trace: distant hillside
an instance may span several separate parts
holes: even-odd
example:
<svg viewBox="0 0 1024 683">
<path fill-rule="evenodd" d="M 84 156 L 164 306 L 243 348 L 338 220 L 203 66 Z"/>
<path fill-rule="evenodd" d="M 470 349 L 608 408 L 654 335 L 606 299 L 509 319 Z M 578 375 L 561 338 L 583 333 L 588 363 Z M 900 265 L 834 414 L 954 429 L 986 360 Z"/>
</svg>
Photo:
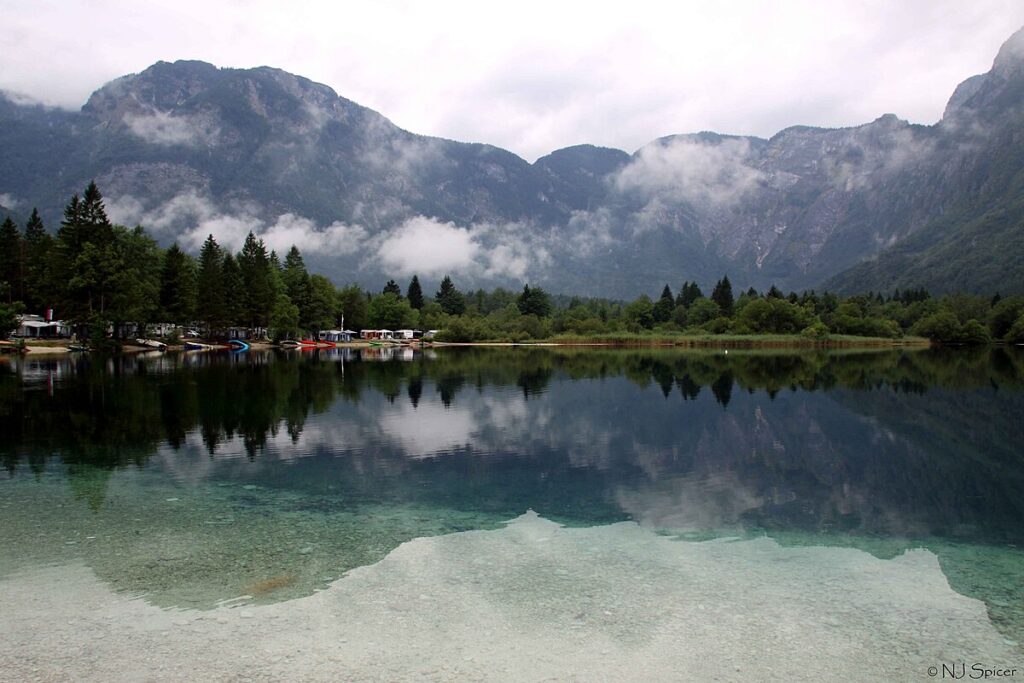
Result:
<svg viewBox="0 0 1024 683">
<path fill-rule="evenodd" d="M 52 230 L 68 197 L 96 178 L 115 220 L 143 225 L 161 240 L 195 250 L 209 232 L 234 247 L 251 228 L 281 252 L 296 243 L 312 267 L 340 282 L 357 281 L 376 287 L 390 276 L 402 280 L 417 271 L 429 288 L 450 271 L 462 286 L 540 284 L 550 291 L 624 297 L 693 279 L 708 286 L 726 272 L 739 287 L 778 285 L 784 290 L 828 286 L 845 292 L 924 286 L 934 290 L 1020 291 L 1024 284 L 1021 182 L 1024 171 L 1024 39 L 1019 32 L 1003 46 L 989 74 L 970 78 L 955 90 L 942 121 L 933 126 L 914 126 L 890 114 L 856 128 L 787 128 L 769 139 L 702 133 L 661 138 L 633 153 L 585 145 L 555 151 L 532 164 L 501 148 L 414 135 L 321 84 L 272 68 L 222 69 L 196 61 L 162 62 L 102 86 L 76 113 L 24 103 L 24 98 L 0 96 L 0 194 L 24 214 L 36 205 Z"/>
</svg>

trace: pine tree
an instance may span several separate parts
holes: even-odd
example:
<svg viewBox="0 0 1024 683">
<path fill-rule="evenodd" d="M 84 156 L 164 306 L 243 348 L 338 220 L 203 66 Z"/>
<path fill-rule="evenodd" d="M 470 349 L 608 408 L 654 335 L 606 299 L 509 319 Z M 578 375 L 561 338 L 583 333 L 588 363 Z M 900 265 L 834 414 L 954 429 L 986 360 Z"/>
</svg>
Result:
<svg viewBox="0 0 1024 683">
<path fill-rule="evenodd" d="M 116 234 L 107 216 L 101 194 L 95 183 L 91 181 L 81 201 L 75 194 L 65 208 L 64 219 L 58 232 L 51 283 L 62 290 L 59 306 L 63 311 L 62 317 L 81 323 L 87 320 L 106 321 L 105 313 L 109 300 L 118 293 L 113 290 L 119 286 L 131 286 L 122 279 L 126 265 L 119 262 L 116 237 L 124 237 L 124 233 Z"/>
<path fill-rule="evenodd" d="M 165 320 L 178 324 L 187 324 L 193 319 L 196 305 L 196 273 L 192 259 L 179 248 L 175 242 L 165 253 L 161 271 L 159 300 L 160 310 Z"/>
<path fill-rule="evenodd" d="M 655 323 L 664 323 L 670 321 L 675 305 L 675 299 L 671 291 L 670 287 L 666 284 L 658 301 L 654 304 L 653 317 Z"/>
<path fill-rule="evenodd" d="M 461 292 L 456 289 L 450 277 L 446 275 L 443 280 L 438 291 L 435 296 L 435 300 L 439 303 L 444 312 L 453 315 L 460 315 L 465 312 L 466 305 L 465 300 Z"/>
<path fill-rule="evenodd" d="M 26 290 L 25 303 L 28 311 L 41 313 L 52 297 L 49 274 L 51 261 L 53 257 L 53 239 L 46 231 L 37 209 L 34 208 L 25 228 L 23 245 L 25 286 Z"/>
<path fill-rule="evenodd" d="M 17 226 L 8 215 L 0 227 L 0 292 L 9 304 L 24 298 L 24 286 L 22 274 L 23 253 L 21 236 Z"/>
<path fill-rule="evenodd" d="M 257 239 L 253 232 L 249 232 L 237 260 L 237 265 L 241 275 L 242 289 L 232 294 L 242 297 L 243 303 L 241 313 L 246 325 L 255 328 L 268 326 L 271 309 L 276 305 L 270 261 L 263 239 Z"/>
<path fill-rule="evenodd" d="M 208 332 L 214 332 L 227 324 L 226 297 L 228 293 L 225 288 L 223 266 L 224 254 L 211 233 L 204 243 L 200 253 L 197 281 L 197 315 L 205 324 Z"/>
<path fill-rule="evenodd" d="M 696 282 L 684 282 L 683 286 L 680 291 L 676 304 L 688 308 L 697 300 L 704 296 L 699 286 Z"/>
<path fill-rule="evenodd" d="M 549 295 L 541 288 L 537 287 L 531 289 L 528 285 L 524 285 L 523 291 L 517 299 L 516 304 L 521 314 L 526 315 L 535 315 L 542 318 L 550 315 L 551 311 L 551 304 Z"/>
<path fill-rule="evenodd" d="M 223 309 L 225 313 L 225 324 L 230 325 L 262 326 L 252 324 L 252 309 L 246 309 L 245 300 L 240 294 L 245 286 L 245 280 L 238 260 L 234 258 L 230 252 L 225 252 L 222 263 L 223 282 L 224 288 Z M 269 322 L 271 306 L 266 315 L 266 326 Z M 275 300 L 274 305 L 278 304 Z"/>
<path fill-rule="evenodd" d="M 724 276 L 716 285 L 713 291 L 711 298 L 719 307 L 723 315 L 727 316 L 731 316 L 733 311 L 734 301 L 731 284 L 727 276 Z"/>
<path fill-rule="evenodd" d="M 284 287 L 284 292 L 299 310 L 300 326 L 310 326 L 311 320 L 311 281 L 303 259 L 297 247 L 293 245 L 287 254 L 281 276 Z"/>
<path fill-rule="evenodd" d="M 393 279 L 389 279 L 382 291 L 383 294 L 387 294 L 390 293 L 395 295 L 399 299 L 403 298 L 401 289 L 399 285 Z"/>
<path fill-rule="evenodd" d="M 417 275 L 414 274 L 407 289 L 407 297 L 412 308 L 416 310 L 422 309 L 424 304 L 422 289 Z"/>
</svg>

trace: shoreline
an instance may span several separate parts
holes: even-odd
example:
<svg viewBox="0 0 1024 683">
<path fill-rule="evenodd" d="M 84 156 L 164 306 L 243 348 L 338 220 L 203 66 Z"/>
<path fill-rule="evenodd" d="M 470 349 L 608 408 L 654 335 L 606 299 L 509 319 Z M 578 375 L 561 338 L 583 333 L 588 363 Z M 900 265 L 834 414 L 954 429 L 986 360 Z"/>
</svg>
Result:
<svg viewBox="0 0 1024 683">
<path fill-rule="evenodd" d="M 333 348 L 359 349 L 399 347 L 428 348 L 451 347 L 521 347 L 632 348 L 707 348 L 755 350 L 760 349 L 815 349 L 904 348 L 925 349 L 933 345 L 928 339 L 916 337 L 895 339 L 841 336 L 823 339 L 809 339 L 794 335 L 748 336 L 731 335 L 703 336 L 612 338 L 557 338 L 542 340 L 519 341 L 497 340 L 492 341 L 452 342 L 438 341 L 422 343 L 373 343 L 362 341 L 338 343 Z M 26 344 L 24 356 L 64 355 L 71 352 L 66 343 L 43 343 Z M 126 343 L 119 353 L 136 353 L 151 352 L 156 349 Z M 269 350 L 282 348 L 277 344 L 266 342 L 249 342 L 252 350 Z M 185 345 L 168 345 L 167 351 L 183 351 Z"/>
</svg>

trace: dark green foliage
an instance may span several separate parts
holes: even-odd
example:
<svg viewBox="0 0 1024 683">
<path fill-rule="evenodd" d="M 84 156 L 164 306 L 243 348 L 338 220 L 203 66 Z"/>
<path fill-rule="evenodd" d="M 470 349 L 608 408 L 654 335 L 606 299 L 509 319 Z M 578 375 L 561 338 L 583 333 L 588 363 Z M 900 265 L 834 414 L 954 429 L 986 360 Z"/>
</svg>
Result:
<svg viewBox="0 0 1024 683">
<path fill-rule="evenodd" d="M 989 330 L 976 319 L 972 319 L 965 322 L 961 329 L 959 339 L 961 343 L 973 345 L 981 345 L 989 343 L 990 339 Z"/>
<path fill-rule="evenodd" d="M 412 308 L 416 310 L 422 309 L 424 304 L 423 292 L 417 275 L 414 274 L 407 289 L 407 297 Z"/>
<path fill-rule="evenodd" d="M 211 233 L 205 241 L 200 253 L 197 283 L 197 316 L 205 325 L 208 331 L 217 330 L 229 324 L 227 305 L 228 293 L 225 284 L 223 268 L 224 254 Z"/>
<path fill-rule="evenodd" d="M 816 322 L 808 312 L 798 305 L 777 297 L 758 298 L 751 301 L 738 313 L 736 320 L 743 332 L 759 334 L 796 334 Z"/>
<path fill-rule="evenodd" d="M 27 310 L 34 313 L 41 313 L 53 299 L 54 293 L 51 284 L 50 270 L 53 257 L 53 239 L 46 231 L 35 207 L 26 225 L 23 243 L 24 271 L 26 293 L 24 302 Z"/>
<path fill-rule="evenodd" d="M 373 298 L 369 304 L 369 324 L 370 328 L 397 329 L 405 329 L 411 327 L 414 323 L 416 314 L 407 300 L 398 296 L 392 292 L 387 292 Z"/>
<path fill-rule="evenodd" d="M 677 299 L 677 304 L 688 308 L 698 299 L 703 297 L 703 293 L 697 283 L 684 282 Z"/>
<path fill-rule="evenodd" d="M 727 276 L 717 282 L 712 294 L 711 299 L 716 303 L 723 314 L 727 316 L 731 316 L 733 311 L 734 299 L 731 284 Z"/>
<path fill-rule="evenodd" d="M 941 343 L 954 343 L 959 340 L 961 332 L 961 323 L 951 311 L 946 310 L 926 316 L 916 323 L 912 329 L 913 333 Z"/>
<path fill-rule="evenodd" d="M 299 308 L 292 303 L 286 294 L 280 293 L 277 297 L 271 310 L 268 321 L 269 325 L 268 330 L 271 338 L 277 341 L 288 338 L 292 338 L 300 333 Z"/>
<path fill-rule="evenodd" d="M 987 319 L 991 336 L 996 339 L 1002 339 L 1006 337 L 1015 322 L 1024 312 L 1024 297 L 1017 296 L 1002 299 L 994 303 Z"/>
<path fill-rule="evenodd" d="M 700 327 L 705 325 L 718 318 L 721 313 L 721 311 L 717 303 L 711 299 L 701 297 L 692 304 L 687 311 L 686 318 L 686 322 L 687 326 Z"/>
<path fill-rule="evenodd" d="M 338 297 L 339 317 L 344 317 L 344 326 L 349 329 L 358 330 L 368 327 L 368 310 L 367 295 L 359 285 L 353 284 L 339 290 Z"/>
<path fill-rule="evenodd" d="M 463 295 L 455 287 L 450 276 L 446 275 L 442 281 L 438 291 L 435 295 L 435 299 L 440 305 L 444 313 L 452 315 L 460 315 L 466 310 L 466 303 Z"/>
<path fill-rule="evenodd" d="M 223 296 L 224 326 L 237 325 L 253 326 L 253 310 L 246 307 L 251 304 L 253 300 L 245 295 L 245 283 L 240 265 L 230 252 L 225 252 L 221 267 L 223 282 Z M 275 306 L 279 303 L 279 299 L 275 299 Z"/>
<path fill-rule="evenodd" d="M 1023 315 L 1017 319 L 1010 329 L 1005 337 L 1006 341 L 1016 344 L 1024 344 L 1024 315 Z"/>
<path fill-rule="evenodd" d="M 290 301 L 298 307 L 300 324 L 310 327 L 313 316 L 311 309 L 312 301 L 311 281 L 303 259 L 297 248 L 293 244 L 285 258 L 284 265 L 280 272 L 283 293 L 287 295 Z M 271 274 L 275 270 L 271 259 Z"/>
<path fill-rule="evenodd" d="M 0 226 L 0 285 L 5 285 L 6 294 L 5 298 L 8 304 L 24 299 L 24 265 L 22 240 L 17 226 L 9 215 Z"/>
<path fill-rule="evenodd" d="M 382 291 L 383 294 L 393 294 L 398 298 L 402 298 L 402 293 L 401 288 L 393 279 L 389 279 L 385 285 Z"/>
<path fill-rule="evenodd" d="M 21 309 L 19 305 L 15 304 L 5 304 L 0 301 L 0 339 L 4 340 L 8 339 L 10 335 L 16 328 L 19 322 L 18 315 Z"/>
<path fill-rule="evenodd" d="M 542 289 L 538 287 L 531 288 L 527 285 L 524 285 L 523 291 L 517 299 L 516 303 L 517 307 L 521 314 L 526 315 L 532 315 L 542 318 L 548 317 L 551 313 L 551 303 L 548 294 Z"/>
<path fill-rule="evenodd" d="M 675 299 L 668 285 L 666 284 L 658 301 L 654 304 L 653 315 L 655 323 L 665 323 L 670 321 L 675 307 Z"/>
<path fill-rule="evenodd" d="M 163 320 L 181 325 L 188 324 L 194 318 L 196 309 L 196 292 L 197 274 L 193 259 L 179 249 L 176 243 L 165 252 L 161 272 L 159 302 Z"/>
<path fill-rule="evenodd" d="M 338 292 L 328 278 L 321 275 L 312 275 L 310 279 L 310 293 L 308 305 L 303 321 L 306 326 L 315 331 L 332 328 L 337 324 Z"/>
<path fill-rule="evenodd" d="M 276 304 L 276 296 L 269 257 L 264 241 L 249 232 L 237 260 L 242 288 L 234 294 L 243 301 L 242 317 L 247 327 L 268 327 L 271 310 Z"/>
<path fill-rule="evenodd" d="M 654 306 L 650 298 L 645 294 L 639 297 L 628 305 L 624 310 L 624 314 L 628 324 L 628 329 L 632 331 L 638 331 L 641 329 L 652 329 L 654 322 Z"/>
</svg>

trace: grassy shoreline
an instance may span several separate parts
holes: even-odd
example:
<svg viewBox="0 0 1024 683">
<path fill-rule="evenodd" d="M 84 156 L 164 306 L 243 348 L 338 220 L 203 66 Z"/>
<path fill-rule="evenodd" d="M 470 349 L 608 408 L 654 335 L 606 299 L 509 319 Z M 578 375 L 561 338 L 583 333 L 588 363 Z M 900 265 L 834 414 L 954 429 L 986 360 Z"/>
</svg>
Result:
<svg viewBox="0 0 1024 683">
<path fill-rule="evenodd" d="M 648 334 L 614 333 L 602 335 L 559 335 L 547 339 L 523 341 L 495 340 L 472 342 L 436 342 L 435 346 L 584 346 L 607 347 L 672 347 L 695 348 L 851 348 L 906 347 L 926 348 L 932 344 L 928 339 L 921 337 L 905 337 L 896 339 L 877 337 L 862 337 L 847 335 L 832 335 L 823 339 L 813 339 L 795 335 L 716 335 Z"/>
</svg>

